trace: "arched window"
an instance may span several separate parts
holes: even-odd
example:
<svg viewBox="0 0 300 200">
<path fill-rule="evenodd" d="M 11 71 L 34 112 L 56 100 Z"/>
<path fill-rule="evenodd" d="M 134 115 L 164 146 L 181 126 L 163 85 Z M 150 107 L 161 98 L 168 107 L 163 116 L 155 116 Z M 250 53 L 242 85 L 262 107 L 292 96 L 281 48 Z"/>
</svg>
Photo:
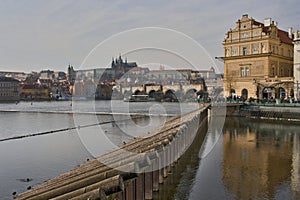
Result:
<svg viewBox="0 0 300 200">
<path fill-rule="evenodd" d="M 248 98 L 248 90 L 247 89 L 243 89 L 241 93 L 242 98 L 245 100 Z"/>
<path fill-rule="evenodd" d="M 278 93 L 280 99 L 284 99 L 286 96 L 286 92 L 284 88 L 280 87 L 281 88 L 278 88 L 279 95 Z"/>
</svg>

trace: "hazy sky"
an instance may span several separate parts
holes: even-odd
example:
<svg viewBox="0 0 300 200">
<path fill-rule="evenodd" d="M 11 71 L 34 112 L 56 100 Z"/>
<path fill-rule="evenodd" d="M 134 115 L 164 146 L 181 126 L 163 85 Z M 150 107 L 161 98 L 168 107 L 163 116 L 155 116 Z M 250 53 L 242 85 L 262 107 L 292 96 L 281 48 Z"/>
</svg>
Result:
<svg viewBox="0 0 300 200">
<path fill-rule="evenodd" d="M 176 0 L 172 1 L 154 0 L 119 0 L 114 1 L 100 0 L 89 0 L 85 1 L 65 0 L 38 1 L 34 0 L 27 1 L 17 0 L 0 0 L 0 71 L 39 71 L 43 69 L 65 70 L 70 62 L 75 68 L 79 68 L 88 54 L 100 43 L 112 36 L 131 29 L 146 27 L 160 27 L 174 30 L 185 34 L 199 43 L 211 58 L 223 55 L 222 42 L 227 31 L 234 27 L 235 23 L 244 13 L 263 23 L 264 18 L 269 17 L 278 22 L 280 28 L 286 30 L 290 27 L 300 29 L 299 0 L 271 0 L 235 1 L 213 0 L 206 1 L 202 0 Z M 114 48 L 102 55 L 98 55 L 99 59 L 93 67 L 106 67 L 112 57 L 132 51 L 134 49 Z M 135 43 L 135 39 L 154 39 L 150 36 L 136 35 L 129 40 L 112 38 L 119 42 L 115 46 L 126 46 L 130 43 Z M 166 41 L 169 33 L 155 35 L 155 41 Z M 190 52 L 195 57 L 199 54 L 187 46 L 183 48 L 187 56 Z M 209 68 L 209 64 L 200 62 L 203 68 Z M 145 57 L 153 55 L 145 52 Z M 132 61 L 130 56 L 128 53 L 128 60 Z M 138 54 L 141 58 L 144 54 Z M 217 60 L 217 66 L 221 65 Z"/>
</svg>

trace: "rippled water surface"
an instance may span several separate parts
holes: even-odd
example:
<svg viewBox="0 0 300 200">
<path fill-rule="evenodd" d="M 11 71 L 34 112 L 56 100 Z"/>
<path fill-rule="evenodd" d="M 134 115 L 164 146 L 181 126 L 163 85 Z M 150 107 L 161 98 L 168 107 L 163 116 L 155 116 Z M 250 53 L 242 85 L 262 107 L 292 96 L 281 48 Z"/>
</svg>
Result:
<svg viewBox="0 0 300 200">
<path fill-rule="evenodd" d="M 43 182 L 75 167 L 98 155 L 108 152 L 134 137 L 144 134 L 167 121 L 172 116 L 191 111 L 199 106 L 192 104 L 157 103 L 153 102 L 143 103 L 127 103 L 120 101 L 100 101 L 96 102 L 45 102 L 22 102 L 18 104 L 0 104 L 0 140 L 10 138 L 12 139 L 0 142 L 0 199 L 12 199 L 12 192 L 20 193 L 35 185 Z M 161 187 L 160 192 L 153 195 L 158 199 L 189 199 L 193 200 L 208 199 L 300 199 L 300 127 L 298 123 L 261 121 L 243 118 L 227 118 L 223 130 L 216 130 L 213 125 L 208 125 L 208 131 L 205 141 L 203 134 L 197 137 L 191 149 L 179 162 Z M 17 139 L 15 137 L 74 127 L 77 129 L 55 132 L 42 135 Z"/>
<path fill-rule="evenodd" d="M 0 136 L 0 199 L 11 199 L 14 192 L 20 193 L 35 185 L 43 182 L 75 167 L 87 161 L 87 160 L 117 148 L 124 142 L 130 140 L 134 137 L 145 134 L 162 124 L 173 116 L 193 110 L 199 105 L 191 104 L 163 103 L 149 102 L 136 102 L 131 103 L 120 101 L 85 101 L 71 102 L 65 101 L 63 102 L 21 102 L 18 104 L 0 104 L 0 125 L 1 129 Z M 33 134 L 46 133 L 48 134 L 18 139 L 19 136 L 27 136 Z M 77 127 L 76 129 L 61 131 L 58 130 Z M 48 132 L 55 130 L 59 132 Z"/>
<path fill-rule="evenodd" d="M 191 184 L 189 199 L 193 200 L 204 199 L 276 199 L 280 200 L 293 199 L 300 199 L 300 126 L 291 122 L 269 121 L 269 122 L 243 118 L 227 118 L 221 137 L 218 137 L 216 133 L 212 132 L 208 133 L 208 139 L 216 141 L 215 145 L 211 152 L 205 157 L 200 160 L 197 167 L 197 171 Z"/>
</svg>

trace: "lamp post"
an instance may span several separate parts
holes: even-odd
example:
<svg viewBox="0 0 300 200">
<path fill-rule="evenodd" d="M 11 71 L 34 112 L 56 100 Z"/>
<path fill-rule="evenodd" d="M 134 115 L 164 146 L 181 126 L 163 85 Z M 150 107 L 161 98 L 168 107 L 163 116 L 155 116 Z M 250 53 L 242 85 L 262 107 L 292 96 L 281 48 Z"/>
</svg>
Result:
<svg viewBox="0 0 300 200">
<path fill-rule="evenodd" d="M 254 78 L 254 82 L 256 86 L 256 91 L 257 103 L 259 103 L 259 82 L 255 79 Z"/>
<path fill-rule="evenodd" d="M 297 93 L 296 96 L 298 102 L 299 96 L 299 83 L 297 79 L 296 84 L 297 84 L 296 87 L 296 91 Z"/>
</svg>

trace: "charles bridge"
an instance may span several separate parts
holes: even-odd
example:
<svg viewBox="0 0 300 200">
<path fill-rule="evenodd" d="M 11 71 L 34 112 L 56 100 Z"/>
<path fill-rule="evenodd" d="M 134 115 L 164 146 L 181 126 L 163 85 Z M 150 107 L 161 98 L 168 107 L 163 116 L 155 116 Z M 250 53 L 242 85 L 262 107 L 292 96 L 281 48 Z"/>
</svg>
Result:
<svg viewBox="0 0 300 200">
<path fill-rule="evenodd" d="M 196 94 L 200 92 L 205 91 L 205 86 L 202 84 L 189 84 L 183 85 L 179 84 L 161 85 L 148 84 L 150 85 L 144 84 L 146 85 L 121 87 L 120 91 L 124 96 L 133 94 L 134 95 L 145 94 L 149 95 L 150 98 L 154 98 L 156 94 L 160 92 L 161 93 L 166 96 L 170 96 L 174 95 L 177 97 L 195 97 L 195 93 Z"/>
</svg>

